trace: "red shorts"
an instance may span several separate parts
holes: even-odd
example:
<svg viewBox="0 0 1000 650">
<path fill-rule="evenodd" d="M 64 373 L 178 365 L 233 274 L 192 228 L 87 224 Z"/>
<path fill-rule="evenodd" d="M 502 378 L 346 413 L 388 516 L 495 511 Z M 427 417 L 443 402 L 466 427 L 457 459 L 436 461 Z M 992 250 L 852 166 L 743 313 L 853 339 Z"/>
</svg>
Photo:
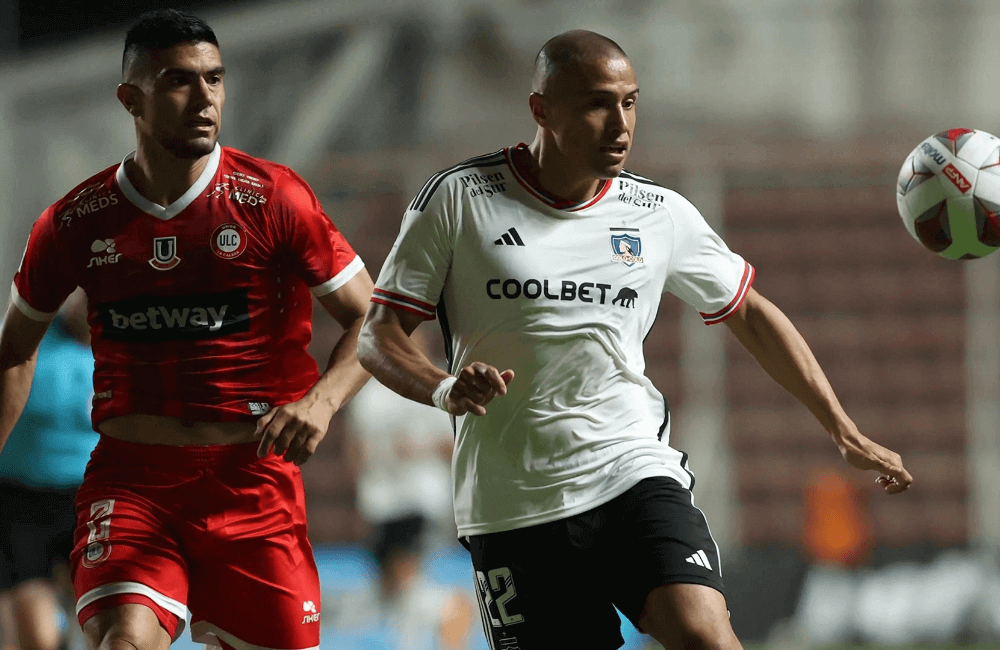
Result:
<svg viewBox="0 0 1000 650">
<path fill-rule="evenodd" d="M 173 640 L 181 634 L 187 609 L 191 614 L 191 633 L 194 641 L 244 650 L 271 649 L 294 650 L 318 648 L 320 635 L 320 586 L 312 549 L 306 535 L 305 501 L 299 469 L 272 453 L 265 459 L 256 458 L 257 443 L 214 446 L 173 446 L 127 443 L 103 435 L 92 456 L 76 500 L 78 526 L 71 561 L 80 625 L 99 611 L 126 603 L 141 603 L 150 607 Z"/>
</svg>

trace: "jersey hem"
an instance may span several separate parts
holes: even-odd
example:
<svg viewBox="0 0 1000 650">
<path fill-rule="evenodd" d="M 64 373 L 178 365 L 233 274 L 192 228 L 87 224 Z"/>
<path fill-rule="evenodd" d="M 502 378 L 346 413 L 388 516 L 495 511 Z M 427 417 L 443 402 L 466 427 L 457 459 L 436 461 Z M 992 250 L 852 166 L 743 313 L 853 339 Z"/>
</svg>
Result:
<svg viewBox="0 0 1000 650">
<path fill-rule="evenodd" d="M 700 313 L 706 325 L 711 325 L 723 322 L 735 314 L 745 299 L 755 278 L 755 268 L 745 261 L 745 267 L 743 276 L 736 294 L 729 304 L 721 310 L 712 314 Z"/>
<path fill-rule="evenodd" d="M 310 288 L 311 293 L 318 298 L 329 294 L 340 288 L 356 276 L 365 266 L 359 255 L 356 255 L 353 260 L 332 278 L 321 284 Z"/>
<path fill-rule="evenodd" d="M 587 503 L 572 507 L 510 519 L 487 524 L 457 525 L 458 537 L 489 534 L 519 529 L 569 518 L 601 506 L 619 496 L 633 487 L 643 479 L 662 476 L 680 481 L 677 476 L 666 471 L 639 471 L 629 476 L 626 480 Z M 690 491 L 690 483 L 686 486 L 682 481 L 681 486 Z"/>
<path fill-rule="evenodd" d="M 17 290 L 16 283 L 12 283 L 11 288 L 11 300 L 21 313 L 32 320 L 45 323 L 52 322 L 57 314 L 57 311 L 53 312 L 43 312 L 33 308 L 22 297 Z"/>
</svg>

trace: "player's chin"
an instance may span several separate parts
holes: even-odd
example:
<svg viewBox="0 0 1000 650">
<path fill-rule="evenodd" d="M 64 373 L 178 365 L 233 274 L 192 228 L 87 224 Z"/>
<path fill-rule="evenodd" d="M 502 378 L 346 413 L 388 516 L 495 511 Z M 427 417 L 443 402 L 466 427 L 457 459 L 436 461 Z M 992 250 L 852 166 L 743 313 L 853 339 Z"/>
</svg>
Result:
<svg viewBox="0 0 1000 650">
<path fill-rule="evenodd" d="M 182 159 L 197 159 L 212 153 L 216 145 L 217 139 L 217 134 L 214 134 L 197 137 L 181 138 L 169 138 L 162 142 L 164 148 L 176 157 Z"/>
<path fill-rule="evenodd" d="M 608 179 L 618 177 L 623 171 L 625 164 L 625 160 L 624 158 L 612 164 L 605 162 L 594 166 L 599 178 Z"/>
</svg>

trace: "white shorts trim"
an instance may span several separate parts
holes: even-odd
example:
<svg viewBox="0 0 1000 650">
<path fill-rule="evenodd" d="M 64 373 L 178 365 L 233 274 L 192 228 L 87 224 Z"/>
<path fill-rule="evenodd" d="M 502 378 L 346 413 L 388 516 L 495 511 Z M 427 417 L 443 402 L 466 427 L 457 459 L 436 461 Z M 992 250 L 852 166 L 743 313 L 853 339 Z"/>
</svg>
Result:
<svg viewBox="0 0 1000 650">
<path fill-rule="evenodd" d="M 33 320 L 47 323 L 52 321 L 58 312 L 45 313 L 35 309 L 28 304 L 20 295 L 14 283 L 11 284 L 11 301 L 24 315 Z"/>
<path fill-rule="evenodd" d="M 125 581 L 109 583 L 99 586 L 83 594 L 77 601 L 76 610 L 77 617 L 85 607 L 98 600 L 109 596 L 127 594 L 136 594 L 148 597 L 157 605 L 177 616 L 180 620 L 175 639 L 179 637 L 184 628 L 188 611 L 186 605 L 161 593 L 142 583 Z"/>
<path fill-rule="evenodd" d="M 319 285 L 309 288 L 314 296 L 319 297 L 329 294 L 338 289 L 345 284 L 361 271 L 365 266 L 360 257 L 356 255 L 353 260 L 331 279 Z"/>
<path fill-rule="evenodd" d="M 241 640 L 229 633 L 206 621 L 198 621 L 191 624 L 191 634 L 192 640 L 196 643 L 202 643 L 214 646 L 221 647 L 220 639 L 237 650 L 319 650 L 319 646 L 301 649 L 275 649 L 251 644 Z"/>
</svg>

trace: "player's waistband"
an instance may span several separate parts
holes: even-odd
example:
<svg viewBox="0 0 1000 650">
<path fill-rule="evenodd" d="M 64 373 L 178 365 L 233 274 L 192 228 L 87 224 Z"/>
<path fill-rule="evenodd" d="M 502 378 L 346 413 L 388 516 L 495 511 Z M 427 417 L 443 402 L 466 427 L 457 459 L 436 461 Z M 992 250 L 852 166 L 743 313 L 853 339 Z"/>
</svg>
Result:
<svg viewBox="0 0 1000 650">
<path fill-rule="evenodd" d="M 92 453 L 91 458 L 103 462 L 118 462 L 155 467 L 204 467 L 224 465 L 244 465 L 264 460 L 257 457 L 258 443 L 254 442 L 225 445 L 192 445 L 180 446 L 127 442 L 102 434 L 98 443 Z M 272 453 L 266 458 L 281 460 Z"/>
</svg>

